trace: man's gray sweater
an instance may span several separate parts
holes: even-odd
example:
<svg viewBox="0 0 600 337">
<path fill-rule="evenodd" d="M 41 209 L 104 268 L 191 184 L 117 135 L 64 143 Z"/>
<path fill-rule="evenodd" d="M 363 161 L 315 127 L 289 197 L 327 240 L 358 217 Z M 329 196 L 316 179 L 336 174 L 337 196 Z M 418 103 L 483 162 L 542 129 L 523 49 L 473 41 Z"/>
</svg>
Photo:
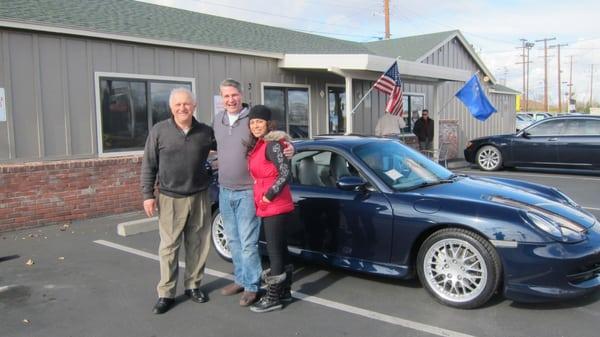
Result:
<svg viewBox="0 0 600 337">
<path fill-rule="evenodd" d="M 216 115 L 213 125 L 217 145 L 219 169 L 219 186 L 234 190 L 245 190 L 252 189 L 253 182 L 249 174 L 246 153 L 246 144 L 250 136 L 250 131 L 248 125 L 248 116 L 249 110 L 246 106 L 241 112 L 237 120 L 231 126 L 226 111 L 222 111 Z"/>
<path fill-rule="evenodd" d="M 169 118 L 156 124 L 151 130 L 146 142 L 141 172 L 141 183 L 144 200 L 154 198 L 154 187 L 158 176 L 159 193 L 177 198 L 195 194 L 208 188 L 210 180 L 205 163 L 209 152 L 214 146 L 214 133 L 211 127 L 198 121 L 194 118 L 190 129 L 187 134 L 177 127 L 173 119 Z"/>
</svg>

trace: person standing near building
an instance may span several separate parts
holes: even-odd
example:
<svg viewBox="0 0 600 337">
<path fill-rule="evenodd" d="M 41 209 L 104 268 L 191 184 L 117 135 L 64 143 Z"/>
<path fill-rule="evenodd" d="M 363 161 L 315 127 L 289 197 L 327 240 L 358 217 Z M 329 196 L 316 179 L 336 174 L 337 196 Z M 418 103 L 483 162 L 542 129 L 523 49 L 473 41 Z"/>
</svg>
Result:
<svg viewBox="0 0 600 337">
<path fill-rule="evenodd" d="M 290 215 L 294 208 L 289 182 L 291 178 L 290 164 L 283 154 L 284 141 L 289 140 L 289 136 L 283 131 L 275 131 L 271 119 L 271 110 L 263 105 L 253 106 L 249 113 L 249 126 L 252 136 L 247 144 L 248 165 L 250 174 L 254 181 L 253 190 L 257 216 L 261 218 L 267 244 L 267 249 L 271 267 L 262 273 L 262 277 L 268 287 L 267 294 L 249 308 L 255 312 L 266 312 L 282 308 L 281 297 L 291 295 L 283 292 L 285 286 L 287 293 L 291 284 L 291 276 L 286 275 L 286 269 L 288 258 L 285 225 L 290 219 Z"/>
<path fill-rule="evenodd" d="M 232 79 L 225 79 L 220 85 L 220 92 L 223 102 L 224 110 L 217 114 L 213 123 L 217 145 L 219 169 L 219 206 L 234 266 L 234 282 L 221 289 L 221 294 L 228 296 L 242 292 L 239 304 L 244 307 L 256 302 L 262 268 L 258 250 L 258 244 L 260 225 L 253 200 L 253 183 L 248 171 L 246 155 L 246 145 L 251 136 L 248 126 L 248 106 L 242 103 L 243 99 L 243 91 L 240 83 Z M 287 146 L 284 152 L 286 156 L 291 157 L 294 151 L 292 146 Z"/>
<path fill-rule="evenodd" d="M 427 109 L 423 109 L 420 117 L 415 123 L 413 129 L 413 133 L 417 136 L 419 143 L 419 150 L 423 152 L 429 152 L 433 150 L 434 124 L 433 120 L 429 116 L 429 112 Z"/>
<path fill-rule="evenodd" d="M 398 135 L 402 134 L 402 131 L 406 125 L 403 118 L 399 116 L 388 113 L 384 113 L 378 120 L 375 129 L 375 135 L 380 137 L 385 136 Z"/>
<path fill-rule="evenodd" d="M 144 201 L 143 206 L 148 217 L 153 216 L 158 204 L 160 242 L 159 249 L 160 271 L 160 280 L 157 287 L 158 300 L 153 309 L 154 314 L 161 314 L 169 310 L 175 303 L 176 287 L 178 276 L 178 255 L 182 240 L 184 244 L 186 265 L 184 277 L 185 294 L 193 301 L 199 303 L 207 302 L 208 298 L 199 287 L 201 283 L 210 246 L 210 200 L 208 190 L 210 180 L 208 172 L 204 164 L 210 151 L 214 146 L 214 134 L 212 128 L 196 120 L 193 115 L 196 105 L 193 93 L 186 88 L 176 88 L 170 93 L 169 104 L 172 116 L 168 119 L 157 123 L 151 130 L 146 141 L 141 172 L 141 184 Z M 157 181 L 159 187 L 157 204 L 154 193 L 154 188 Z"/>
<path fill-rule="evenodd" d="M 249 131 L 247 126 L 249 108 L 243 103 L 242 88 L 240 83 L 231 79 L 225 79 L 220 85 L 220 92 L 223 102 L 224 110 L 217 114 L 213 123 L 217 145 L 219 172 L 219 207 L 223 220 L 225 233 L 229 249 L 231 253 L 234 267 L 234 282 L 221 289 L 221 294 L 228 296 L 243 292 L 239 302 L 240 306 L 247 306 L 253 303 L 257 298 L 257 294 L 260 283 L 261 263 L 258 251 L 259 227 L 259 222 L 253 202 L 252 183 L 249 174 L 246 160 L 244 143 L 249 140 Z"/>
</svg>

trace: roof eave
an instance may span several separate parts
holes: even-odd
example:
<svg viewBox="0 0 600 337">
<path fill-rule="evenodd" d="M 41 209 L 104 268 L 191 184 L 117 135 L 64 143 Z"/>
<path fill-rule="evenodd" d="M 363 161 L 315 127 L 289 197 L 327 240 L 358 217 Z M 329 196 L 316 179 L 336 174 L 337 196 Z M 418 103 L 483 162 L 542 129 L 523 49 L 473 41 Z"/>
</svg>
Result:
<svg viewBox="0 0 600 337">
<path fill-rule="evenodd" d="M 492 93 L 503 94 L 516 96 L 522 94 L 519 92 L 513 92 L 498 90 L 490 89 L 489 92 Z"/>
<path fill-rule="evenodd" d="M 70 27 L 66 27 L 50 25 L 33 24 L 24 22 L 8 20 L 0 20 L 0 27 L 26 30 L 69 35 L 112 40 L 123 41 L 153 45 L 182 48 L 188 49 L 220 52 L 280 59 L 285 55 L 282 53 L 270 52 L 230 48 L 172 41 L 155 39 L 110 33 L 107 33 Z"/>
<path fill-rule="evenodd" d="M 279 67 L 285 69 L 300 69 L 325 70 L 340 74 L 333 70 L 340 70 L 349 76 L 356 78 L 370 80 L 375 80 L 385 72 L 396 59 L 392 58 L 368 54 L 285 54 L 282 60 L 279 61 Z M 469 79 L 472 74 L 468 71 L 403 60 L 397 60 L 398 64 L 398 69 L 403 80 L 408 78 L 431 81 L 458 81 L 463 82 Z"/>
</svg>

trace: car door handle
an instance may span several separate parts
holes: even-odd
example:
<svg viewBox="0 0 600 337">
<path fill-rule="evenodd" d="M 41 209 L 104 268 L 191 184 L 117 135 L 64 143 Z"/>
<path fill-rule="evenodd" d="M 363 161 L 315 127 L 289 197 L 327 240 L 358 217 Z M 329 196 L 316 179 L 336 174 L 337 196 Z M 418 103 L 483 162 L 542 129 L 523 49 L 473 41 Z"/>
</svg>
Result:
<svg viewBox="0 0 600 337">
<path fill-rule="evenodd" d="M 556 137 L 551 137 L 553 138 L 549 138 L 548 141 L 558 141 L 558 138 Z"/>
</svg>

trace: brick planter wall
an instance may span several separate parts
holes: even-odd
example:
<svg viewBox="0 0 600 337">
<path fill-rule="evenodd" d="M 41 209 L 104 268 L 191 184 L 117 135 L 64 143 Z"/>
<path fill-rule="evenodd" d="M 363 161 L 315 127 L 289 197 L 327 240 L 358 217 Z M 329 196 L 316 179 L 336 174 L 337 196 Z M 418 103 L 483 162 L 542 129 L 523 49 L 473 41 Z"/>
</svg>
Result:
<svg viewBox="0 0 600 337">
<path fill-rule="evenodd" d="M 142 156 L 129 156 L 126 157 L 27 163 L 21 164 L 0 164 L 0 232 L 22 228 L 61 223 L 68 223 L 73 220 L 91 218 L 106 215 L 142 210 L 142 199 L 139 180 Z"/>
</svg>

